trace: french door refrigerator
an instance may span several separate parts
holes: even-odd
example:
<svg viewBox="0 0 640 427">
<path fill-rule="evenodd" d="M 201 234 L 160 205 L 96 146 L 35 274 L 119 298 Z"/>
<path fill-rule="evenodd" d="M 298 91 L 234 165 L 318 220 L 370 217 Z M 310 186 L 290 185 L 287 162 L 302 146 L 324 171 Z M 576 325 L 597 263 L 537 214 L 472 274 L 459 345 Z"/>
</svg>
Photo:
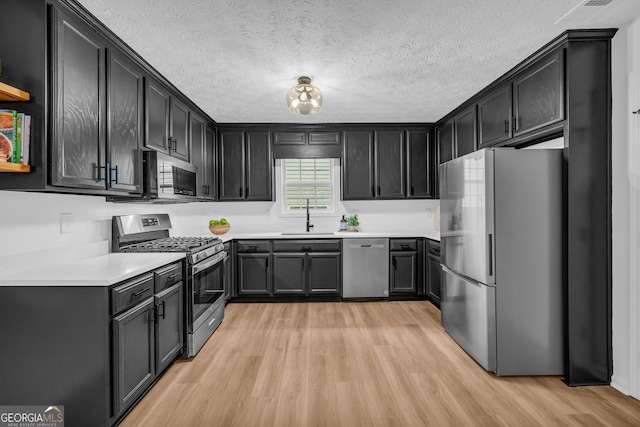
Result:
<svg viewBox="0 0 640 427">
<path fill-rule="evenodd" d="M 559 375 L 563 373 L 562 260 L 562 150 L 547 150 L 495 148 L 480 150 L 444 163 L 439 167 L 441 215 L 441 248 L 444 277 L 441 305 L 441 321 L 444 328 L 481 366 L 497 375 Z"/>
</svg>

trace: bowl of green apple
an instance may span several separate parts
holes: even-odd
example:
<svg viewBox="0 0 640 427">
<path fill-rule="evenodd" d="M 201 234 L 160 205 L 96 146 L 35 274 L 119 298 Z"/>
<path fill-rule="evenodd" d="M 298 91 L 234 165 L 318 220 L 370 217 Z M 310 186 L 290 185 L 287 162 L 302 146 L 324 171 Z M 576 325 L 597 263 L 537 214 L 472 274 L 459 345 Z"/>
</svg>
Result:
<svg viewBox="0 0 640 427">
<path fill-rule="evenodd" d="M 230 228 L 230 224 L 228 222 L 225 218 L 221 218 L 220 220 L 210 220 L 209 223 L 209 228 L 211 232 L 217 235 L 222 235 L 228 232 Z"/>
</svg>

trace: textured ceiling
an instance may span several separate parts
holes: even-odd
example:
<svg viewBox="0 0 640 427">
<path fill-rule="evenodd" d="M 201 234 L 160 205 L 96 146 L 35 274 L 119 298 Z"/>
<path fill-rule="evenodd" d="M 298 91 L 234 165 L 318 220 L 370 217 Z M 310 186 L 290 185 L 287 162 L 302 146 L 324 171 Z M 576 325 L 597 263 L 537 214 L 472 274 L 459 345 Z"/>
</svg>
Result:
<svg viewBox="0 0 640 427">
<path fill-rule="evenodd" d="M 348 123 L 371 122 L 431 122 L 436 121 L 568 28 L 617 27 L 640 13 L 638 0 L 615 0 L 589 21 L 579 14 L 556 22 L 584 0 L 256 0 L 78 0 L 215 120 L 226 123 Z M 309 75 L 325 95 L 322 112 L 312 116 L 296 116 L 288 111 L 284 96 L 300 75 Z"/>
</svg>

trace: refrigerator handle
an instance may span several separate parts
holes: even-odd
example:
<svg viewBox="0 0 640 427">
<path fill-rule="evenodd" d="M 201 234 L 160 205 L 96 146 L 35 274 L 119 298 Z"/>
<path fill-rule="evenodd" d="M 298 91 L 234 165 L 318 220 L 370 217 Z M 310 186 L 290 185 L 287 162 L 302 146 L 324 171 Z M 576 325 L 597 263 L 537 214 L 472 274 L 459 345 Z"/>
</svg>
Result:
<svg viewBox="0 0 640 427">
<path fill-rule="evenodd" d="M 443 264 L 441 264 L 441 267 L 442 271 L 463 281 L 470 284 L 480 287 L 484 285 L 483 283 L 476 281 L 472 279 L 459 274 L 447 267 Z"/>
<path fill-rule="evenodd" d="M 494 274 L 494 243 L 493 234 L 488 234 L 488 258 L 487 256 L 488 262 L 488 276 L 493 278 Z"/>
</svg>

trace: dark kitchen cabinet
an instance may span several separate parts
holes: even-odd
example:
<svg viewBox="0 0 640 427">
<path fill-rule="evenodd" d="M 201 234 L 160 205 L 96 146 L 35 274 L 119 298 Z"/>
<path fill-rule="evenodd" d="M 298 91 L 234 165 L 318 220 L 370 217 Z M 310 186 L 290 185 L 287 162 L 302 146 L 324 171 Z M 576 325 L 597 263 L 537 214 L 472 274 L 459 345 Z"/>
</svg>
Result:
<svg viewBox="0 0 640 427">
<path fill-rule="evenodd" d="M 455 157 L 454 144 L 454 128 L 453 121 L 449 121 L 437 127 L 437 131 L 436 131 L 438 143 L 438 163 L 441 164 L 453 159 Z"/>
<path fill-rule="evenodd" d="M 375 131 L 374 135 L 375 161 L 375 184 L 374 193 L 376 198 L 387 199 L 402 198 L 406 198 L 406 147 L 404 137 L 404 131 L 400 130 L 395 130 L 391 131 Z"/>
<path fill-rule="evenodd" d="M 344 138 L 342 176 L 342 200 L 364 200 L 375 198 L 374 183 L 374 143 L 372 131 L 344 131 Z"/>
<path fill-rule="evenodd" d="M 271 252 L 271 243 L 267 240 L 240 240 L 236 242 L 237 279 L 238 285 L 238 295 L 272 295 L 272 268 L 270 264 Z"/>
<path fill-rule="evenodd" d="M 197 168 L 196 181 L 196 194 L 200 199 L 207 200 L 216 200 L 216 180 L 215 155 L 216 147 L 215 134 L 214 130 L 210 128 L 204 120 L 192 113 L 191 118 L 191 163 Z"/>
<path fill-rule="evenodd" d="M 148 388 L 153 382 L 155 378 L 155 341 L 153 311 L 155 306 L 154 299 L 150 297 L 134 307 L 113 319 L 112 324 L 113 337 L 114 385 L 114 400 L 115 416 L 119 415 L 135 402 Z"/>
<path fill-rule="evenodd" d="M 98 194 L 122 192 L 140 194 L 142 185 L 142 160 L 139 152 L 142 133 L 143 89 L 143 74 L 141 69 L 80 19 L 60 9 L 52 8 L 53 33 L 52 44 L 53 70 L 52 105 L 51 184 L 55 186 L 90 189 L 95 189 Z"/>
<path fill-rule="evenodd" d="M 332 130 L 312 130 L 298 129 L 294 126 L 289 126 L 285 129 L 277 129 L 273 131 L 273 154 L 274 158 L 337 158 L 341 157 L 341 132 Z"/>
<path fill-rule="evenodd" d="M 459 157 L 472 152 L 476 150 L 477 144 L 477 129 L 476 106 L 474 105 L 461 113 L 454 118 L 454 157 Z"/>
<path fill-rule="evenodd" d="M 270 132 L 252 131 L 248 132 L 231 130 L 220 131 L 219 154 L 219 201 L 237 201 L 241 200 L 256 201 L 269 201 L 273 200 L 272 191 L 272 165 Z"/>
<path fill-rule="evenodd" d="M 492 146 L 508 140 L 512 137 L 512 101 L 511 82 L 501 86 L 481 99 L 478 103 L 478 148 L 483 148 Z"/>
<path fill-rule="evenodd" d="M 428 240 L 427 271 L 428 276 L 427 281 L 427 293 L 432 302 L 439 307 L 441 299 L 441 290 L 442 276 L 443 274 L 441 266 L 440 246 L 440 242 Z"/>
<path fill-rule="evenodd" d="M 519 136 L 536 131 L 564 120 L 564 76 L 563 53 L 561 49 L 541 59 L 509 81 L 501 85 L 480 99 L 478 103 L 478 129 L 479 139 L 478 148 L 482 148 L 500 144 Z"/>
<path fill-rule="evenodd" d="M 389 288 L 390 295 L 412 295 L 417 294 L 422 282 L 422 264 L 421 259 L 422 253 L 422 239 L 413 238 L 409 239 L 390 239 L 389 266 L 390 264 L 390 284 Z"/>
<path fill-rule="evenodd" d="M 564 77 L 563 50 L 558 50 L 552 54 L 541 60 L 535 65 L 514 78 L 513 83 L 513 91 L 514 137 L 560 121 L 564 119 Z"/>
<path fill-rule="evenodd" d="M 434 190 L 437 171 L 434 157 L 435 153 L 434 142 L 433 143 L 430 131 L 415 131 L 409 130 L 407 134 L 407 197 L 411 199 L 418 198 L 433 198 L 435 195 Z"/>
<path fill-rule="evenodd" d="M 189 118 L 190 112 L 189 108 L 161 83 L 147 76 L 146 83 L 146 132 L 145 147 L 157 150 L 185 161 L 189 161 Z"/>
<path fill-rule="evenodd" d="M 183 338 L 183 283 L 180 282 L 175 285 L 158 293 L 155 295 L 156 317 L 155 340 L 156 344 L 155 359 L 156 373 L 161 372 L 172 363 L 172 362 L 182 351 L 184 345 Z"/>
<path fill-rule="evenodd" d="M 105 188 L 107 175 L 105 130 L 106 126 L 105 106 L 106 92 L 106 76 L 105 63 L 107 44 L 106 40 L 81 21 L 60 9 L 51 8 L 53 37 L 52 42 L 52 98 L 57 101 L 52 103 L 52 109 L 51 178 L 52 185 L 84 188 L 100 190 Z"/>
<path fill-rule="evenodd" d="M 297 294 L 302 295 L 306 294 L 306 273 L 307 275 L 306 260 L 307 257 L 305 253 L 273 253 L 274 294 Z"/>
<path fill-rule="evenodd" d="M 110 177 L 108 184 L 110 188 L 122 190 L 138 194 L 142 192 L 142 161 L 140 149 L 142 145 L 144 100 L 143 95 L 144 86 L 143 71 L 124 55 L 109 49 L 107 67 L 107 84 L 109 96 L 107 98 L 107 118 L 108 166 Z"/>
<path fill-rule="evenodd" d="M 341 259 L 341 241 L 336 239 L 328 239 L 324 240 L 278 240 L 273 242 L 273 272 L 274 294 L 289 295 L 328 295 L 339 296 L 341 291 L 341 278 L 342 274 Z"/>
<path fill-rule="evenodd" d="M 271 295 L 271 268 L 269 264 L 270 254 L 259 253 L 237 253 L 238 275 L 238 295 Z"/>
</svg>

